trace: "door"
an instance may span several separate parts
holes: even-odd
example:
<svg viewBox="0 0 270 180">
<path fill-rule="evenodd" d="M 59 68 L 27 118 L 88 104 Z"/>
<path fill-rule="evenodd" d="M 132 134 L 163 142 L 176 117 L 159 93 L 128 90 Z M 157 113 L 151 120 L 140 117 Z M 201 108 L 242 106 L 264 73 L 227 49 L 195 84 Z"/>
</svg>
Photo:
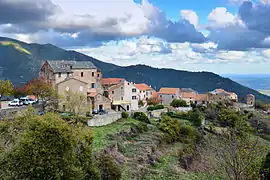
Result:
<svg viewBox="0 0 270 180">
<path fill-rule="evenodd" d="M 99 105 L 99 111 L 102 111 L 103 109 L 103 105 Z"/>
</svg>

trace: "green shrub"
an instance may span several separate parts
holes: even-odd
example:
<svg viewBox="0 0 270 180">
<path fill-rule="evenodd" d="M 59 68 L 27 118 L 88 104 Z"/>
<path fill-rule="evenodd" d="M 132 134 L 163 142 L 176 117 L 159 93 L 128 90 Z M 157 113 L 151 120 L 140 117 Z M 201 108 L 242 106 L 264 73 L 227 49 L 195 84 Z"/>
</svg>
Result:
<svg viewBox="0 0 270 180">
<path fill-rule="evenodd" d="M 136 112 L 133 114 L 133 118 L 142 122 L 144 122 L 150 124 L 150 121 L 146 114 L 142 112 Z"/>
<path fill-rule="evenodd" d="M 182 125 L 180 128 L 180 135 L 183 139 L 182 138 L 183 142 L 188 143 L 195 143 L 198 138 L 199 138 L 199 134 L 197 130 L 197 129 L 192 126 L 188 125 Z"/>
<path fill-rule="evenodd" d="M 170 105 L 174 107 L 188 107 L 188 105 L 186 101 L 184 100 L 178 99 L 174 99 L 171 103 Z"/>
<path fill-rule="evenodd" d="M 100 170 L 101 175 L 101 179 L 104 180 L 120 180 L 121 178 L 121 170 L 110 156 L 103 154 L 99 157 L 99 162 L 98 166 Z"/>
<path fill-rule="evenodd" d="M 170 136 L 165 136 L 167 142 L 173 142 L 177 140 L 178 140 L 180 133 L 180 122 L 177 120 L 170 118 L 172 117 L 167 116 L 163 116 L 161 119 L 160 123 L 160 127 L 161 131 L 162 131 L 168 134 Z"/>
<path fill-rule="evenodd" d="M 143 101 L 141 100 L 138 101 L 138 106 L 140 107 L 144 105 Z"/>
<path fill-rule="evenodd" d="M 187 114 L 188 121 L 189 119 L 194 125 L 198 127 L 202 125 L 202 123 L 205 118 L 204 114 L 197 109 L 192 110 L 194 111 L 189 111 Z"/>
<path fill-rule="evenodd" d="M 128 112 L 122 112 L 121 117 L 125 119 L 129 117 L 129 116 Z"/>
<path fill-rule="evenodd" d="M 147 111 L 151 111 L 155 110 L 164 109 L 164 106 L 162 105 L 157 105 L 155 106 L 149 106 L 147 109 Z"/>
<path fill-rule="evenodd" d="M 138 123 L 136 127 L 139 133 L 147 132 L 148 130 L 147 124 L 143 122 L 139 122 L 141 123 Z"/>
</svg>

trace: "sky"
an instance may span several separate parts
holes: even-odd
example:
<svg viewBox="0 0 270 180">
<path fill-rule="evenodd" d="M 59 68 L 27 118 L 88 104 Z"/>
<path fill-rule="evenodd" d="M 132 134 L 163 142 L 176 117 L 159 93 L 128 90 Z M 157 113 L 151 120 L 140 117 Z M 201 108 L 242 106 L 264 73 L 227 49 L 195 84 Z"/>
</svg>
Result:
<svg viewBox="0 0 270 180">
<path fill-rule="evenodd" d="M 124 66 L 142 64 L 160 68 L 169 68 L 192 71 L 209 71 L 221 74 L 270 74 L 270 19 L 270 0 L 152 0 L 0 0 L 0 36 L 13 38 L 30 43 L 50 43 L 63 48 L 80 52 L 98 59 L 102 61 Z"/>
</svg>

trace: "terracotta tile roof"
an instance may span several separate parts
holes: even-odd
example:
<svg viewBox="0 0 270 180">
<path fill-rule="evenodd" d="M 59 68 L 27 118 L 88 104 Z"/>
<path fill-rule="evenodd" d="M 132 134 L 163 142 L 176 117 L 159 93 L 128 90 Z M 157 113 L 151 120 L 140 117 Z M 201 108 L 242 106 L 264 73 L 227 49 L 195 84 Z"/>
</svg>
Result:
<svg viewBox="0 0 270 180">
<path fill-rule="evenodd" d="M 177 88 L 161 88 L 158 93 L 159 94 L 175 94 L 179 93 L 179 90 L 181 89 Z"/>
<path fill-rule="evenodd" d="M 208 95 L 206 94 L 197 94 L 194 99 L 197 101 L 208 101 Z"/>
<path fill-rule="evenodd" d="M 152 88 L 146 84 L 142 83 L 144 84 L 135 84 L 136 88 L 140 90 L 141 91 L 148 90 L 152 90 Z"/>
<path fill-rule="evenodd" d="M 197 94 L 198 93 L 192 92 L 181 92 L 181 97 L 184 98 L 190 98 L 194 99 Z"/>
<path fill-rule="evenodd" d="M 105 85 L 114 85 L 119 83 L 125 80 L 126 79 L 120 78 L 103 78 L 102 80 L 102 84 Z"/>
<path fill-rule="evenodd" d="M 114 90 L 122 86 L 123 84 L 124 83 L 120 83 L 118 84 L 113 86 L 109 88 L 108 92 L 109 90 L 109 92 Z"/>
</svg>

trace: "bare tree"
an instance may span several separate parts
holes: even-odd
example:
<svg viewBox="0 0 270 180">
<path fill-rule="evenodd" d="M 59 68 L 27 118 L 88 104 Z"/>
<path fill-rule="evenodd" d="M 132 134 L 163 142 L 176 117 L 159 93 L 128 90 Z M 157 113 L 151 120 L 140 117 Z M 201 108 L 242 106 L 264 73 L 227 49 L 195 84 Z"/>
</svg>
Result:
<svg viewBox="0 0 270 180">
<path fill-rule="evenodd" d="M 266 151 L 266 149 L 259 140 L 259 138 L 252 135 L 237 128 L 228 128 L 227 130 L 222 132 L 220 135 L 210 138 L 210 146 L 215 158 L 215 169 L 220 172 L 225 172 L 226 176 L 230 179 L 238 180 L 253 179 L 260 179 L 260 166 Z"/>
<path fill-rule="evenodd" d="M 87 102 L 87 96 L 81 93 L 77 92 L 67 91 L 64 99 L 64 103 L 63 103 L 67 111 L 71 112 L 72 113 L 77 116 L 84 114 L 85 115 L 87 111 L 90 111 L 91 107 L 90 103 Z"/>
</svg>

